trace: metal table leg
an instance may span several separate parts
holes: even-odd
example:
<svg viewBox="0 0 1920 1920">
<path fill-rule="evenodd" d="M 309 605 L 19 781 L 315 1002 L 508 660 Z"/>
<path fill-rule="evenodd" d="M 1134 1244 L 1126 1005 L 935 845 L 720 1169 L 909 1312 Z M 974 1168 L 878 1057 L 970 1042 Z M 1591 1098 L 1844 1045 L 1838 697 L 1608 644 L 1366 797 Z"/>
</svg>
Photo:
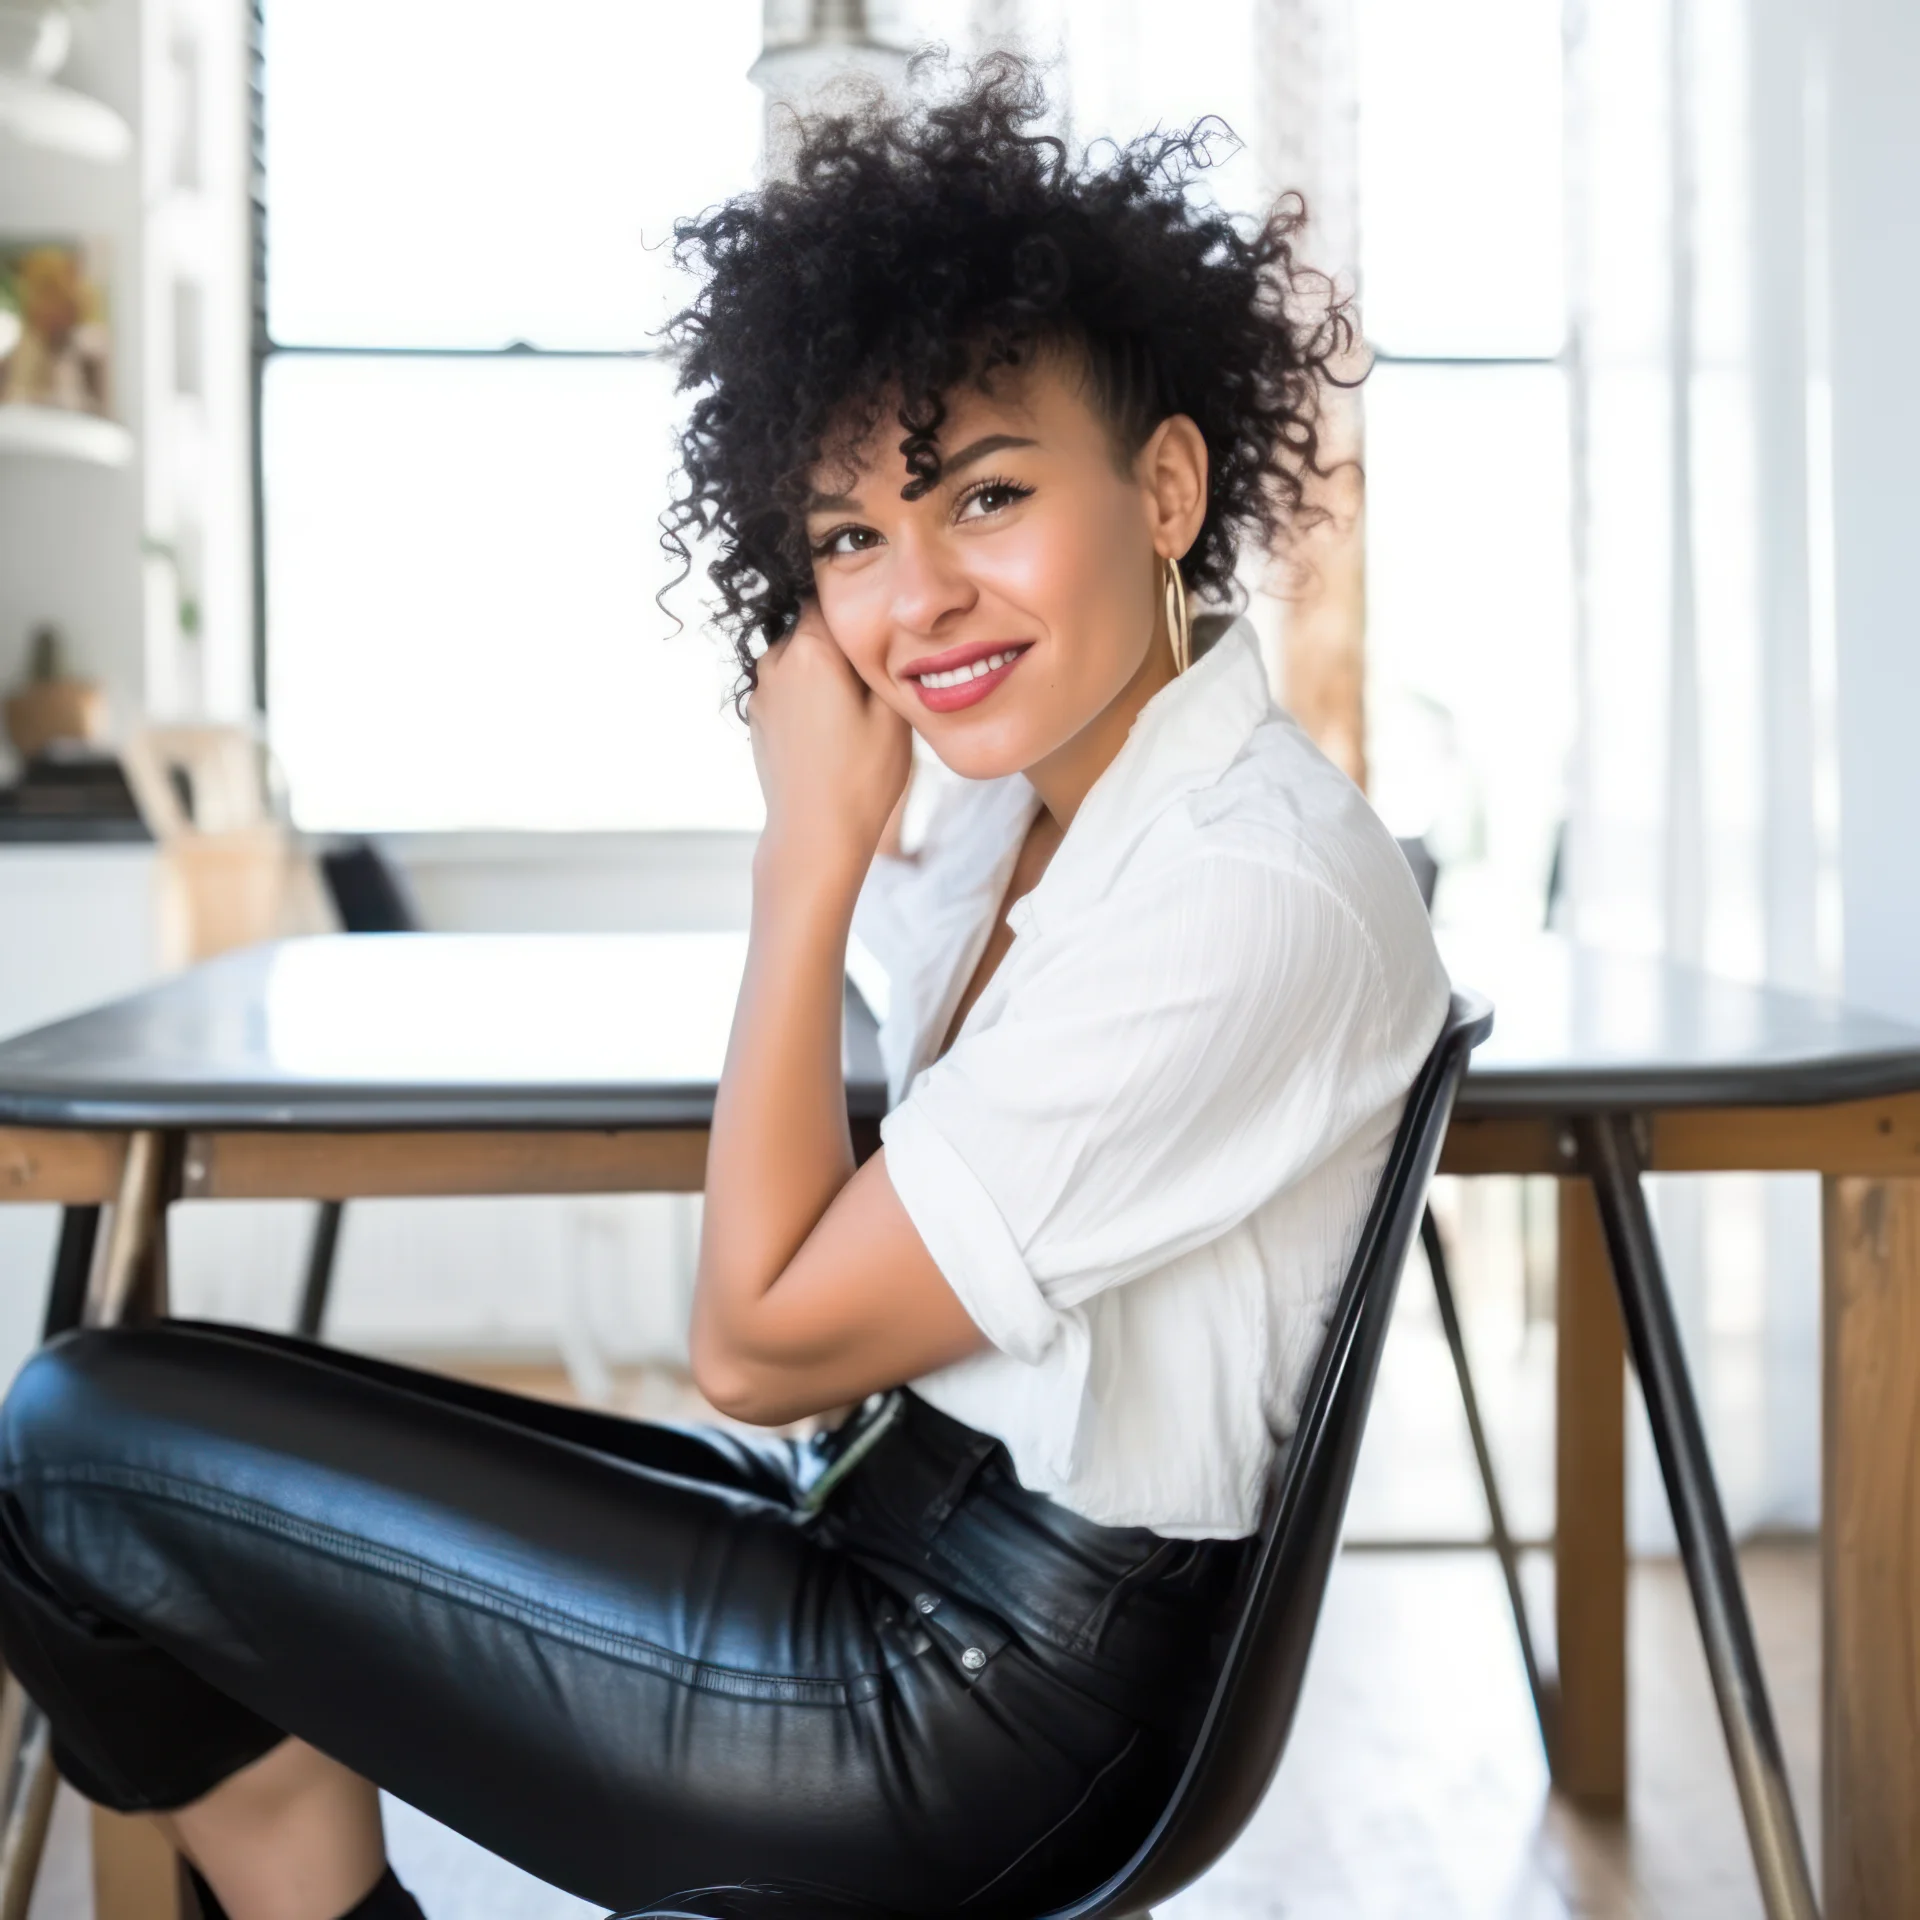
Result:
<svg viewBox="0 0 1920 1920">
<path fill-rule="evenodd" d="M 1642 1386 L 1769 1920 L 1818 1920 L 1818 1911 L 1730 1535 L 1717 1488 L 1640 1177 L 1640 1162 L 1629 1115 L 1603 1115 L 1575 1123 L 1582 1168 L 1592 1183 L 1620 1299 L 1632 1359 Z"/>
</svg>

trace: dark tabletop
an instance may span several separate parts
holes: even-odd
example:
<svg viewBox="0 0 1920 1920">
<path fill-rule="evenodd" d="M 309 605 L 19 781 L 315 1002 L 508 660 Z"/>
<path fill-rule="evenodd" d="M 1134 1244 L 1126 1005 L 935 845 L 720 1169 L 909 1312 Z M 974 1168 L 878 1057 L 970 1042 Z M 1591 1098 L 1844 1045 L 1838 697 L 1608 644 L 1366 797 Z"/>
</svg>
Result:
<svg viewBox="0 0 1920 1920">
<path fill-rule="evenodd" d="M 745 934 L 632 935 L 398 935 L 321 937 L 253 948 L 206 963 L 136 995 L 0 1043 L 0 1124 L 189 1127 L 633 1127 L 703 1125 L 709 1122 L 745 953 Z M 887 1104 L 874 1019 L 850 986 L 844 1035 L 850 1113 L 876 1119 Z"/>
<path fill-rule="evenodd" d="M 129 998 L 0 1044 L 0 1124 L 124 1127 L 587 1127 L 700 1125 L 709 1121 L 745 948 L 744 934 L 534 936 L 364 936 L 294 941 L 227 956 Z M 1459 1105 L 1464 1113 L 1573 1113 L 1606 1109 L 1819 1102 L 1920 1089 L 1920 1031 L 1828 1001 L 1739 985 L 1659 962 L 1602 954 L 1546 936 L 1479 949 L 1443 942 L 1455 979 L 1488 993 L 1497 1007 L 1493 1036 L 1477 1054 Z M 884 1112 L 885 1090 L 872 1015 L 849 986 L 845 1032 L 850 1112 L 862 1119 Z"/>
<path fill-rule="evenodd" d="M 1442 936 L 1442 950 L 1455 980 L 1489 995 L 1496 1009 L 1492 1036 L 1476 1053 L 1457 1106 L 1463 1114 L 1575 1114 L 1679 1107 L 1812 1104 L 1920 1090 L 1920 1029 L 1823 998 L 1734 982 L 1665 961 L 1605 952 L 1543 934 L 1494 942 Z"/>
</svg>

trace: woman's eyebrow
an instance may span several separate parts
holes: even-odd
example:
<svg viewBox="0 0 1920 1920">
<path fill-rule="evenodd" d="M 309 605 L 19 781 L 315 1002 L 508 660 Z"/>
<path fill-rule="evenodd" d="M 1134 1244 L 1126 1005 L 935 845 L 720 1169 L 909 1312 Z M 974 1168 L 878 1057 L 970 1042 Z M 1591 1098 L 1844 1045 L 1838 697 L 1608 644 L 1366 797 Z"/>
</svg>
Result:
<svg viewBox="0 0 1920 1920">
<path fill-rule="evenodd" d="M 958 451 L 949 459 L 941 463 L 940 479 L 944 481 L 976 462 L 996 452 L 1038 445 L 1033 438 L 1004 433 L 996 433 L 981 437 Z M 806 507 L 807 514 L 832 511 L 858 511 L 859 502 L 856 496 L 842 493 L 832 494 L 815 493 L 809 496 Z"/>
<path fill-rule="evenodd" d="M 990 454 L 1010 449 L 1031 447 L 1038 444 L 1034 439 L 1005 433 L 998 433 L 985 436 L 973 442 L 942 463 L 940 477 L 944 480 Z"/>
</svg>

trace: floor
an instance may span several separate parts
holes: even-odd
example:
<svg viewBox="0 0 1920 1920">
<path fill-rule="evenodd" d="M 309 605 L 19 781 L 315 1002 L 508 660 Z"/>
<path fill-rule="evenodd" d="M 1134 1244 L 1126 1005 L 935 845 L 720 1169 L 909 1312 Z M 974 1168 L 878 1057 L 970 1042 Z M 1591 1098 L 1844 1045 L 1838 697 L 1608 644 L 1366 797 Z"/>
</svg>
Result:
<svg viewBox="0 0 1920 1920">
<path fill-rule="evenodd" d="M 1208 1877 L 1161 1909 L 1162 1920 L 1686 1920 L 1744 1920 L 1761 1912 L 1683 1578 L 1672 1561 L 1640 1561 L 1631 1586 L 1633 1803 L 1626 1823 L 1584 1817 L 1551 1795 L 1495 1563 L 1482 1551 L 1377 1551 L 1382 1538 L 1472 1533 L 1483 1521 L 1444 1352 L 1429 1308 L 1410 1286 L 1390 1342 L 1349 1520 L 1349 1537 L 1368 1546 L 1342 1554 L 1332 1579 L 1299 1716 L 1276 1783 L 1249 1828 Z M 1803 1821 L 1817 1804 L 1818 1574 L 1811 1544 L 1749 1546 L 1742 1564 Z M 398 1869 L 434 1920 L 571 1920 L 601 1911 L 534 1881 L 397 1802 L 388 1805 L 390 1844 Z M 1521 1392 L 1490 1408 L 1520 1532 L 1543 1532 L 1550 1523 L 1542 1401 Z M 86 1920 L 90 1907 L 84 1809 L 64 1792 L 29 1920 Z M 641 1416 L 676 1417 L 687 1411 L 684 1386 L 657 1371 L 620 1376 L 616 1404 Z M 528 1390 L 570 1395 L 560 1369 L 463 1365 L 458 1370 Z M 1541 1626 L 1551 1621 L 1550 1566 L 1543 1555 L 1529 1567 Z"/>
</svg>

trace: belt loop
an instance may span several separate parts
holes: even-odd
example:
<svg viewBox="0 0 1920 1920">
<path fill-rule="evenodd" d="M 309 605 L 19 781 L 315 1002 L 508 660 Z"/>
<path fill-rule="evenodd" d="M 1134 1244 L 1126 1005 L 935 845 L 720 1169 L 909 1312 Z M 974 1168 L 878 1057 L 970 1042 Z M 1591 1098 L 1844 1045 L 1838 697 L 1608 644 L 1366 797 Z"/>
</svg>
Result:
<svg viewBox="0 0 1920 1920">
<path fill-rule="evenodd" d="M 832 1436 L 842 1442 L 821 1474 L 801 1494 L 797 1505 L 808 1515 L 819 1511 L 832 1491 L 865 1459 L 904 1411 L 904 1396 L 900 1389 L 891 1389 L 874 1405 L 858 1410 Z"/>
<path fill-rule="evenodd" d="M 920 1530 L 923 1539 L 932 1540 L 1000 1443 L 995 1436 L 976 1434 L 964 1446 L 961 1460 L 941 1493 L 928 1507 L 922 1517 Z"/>
</svg>

